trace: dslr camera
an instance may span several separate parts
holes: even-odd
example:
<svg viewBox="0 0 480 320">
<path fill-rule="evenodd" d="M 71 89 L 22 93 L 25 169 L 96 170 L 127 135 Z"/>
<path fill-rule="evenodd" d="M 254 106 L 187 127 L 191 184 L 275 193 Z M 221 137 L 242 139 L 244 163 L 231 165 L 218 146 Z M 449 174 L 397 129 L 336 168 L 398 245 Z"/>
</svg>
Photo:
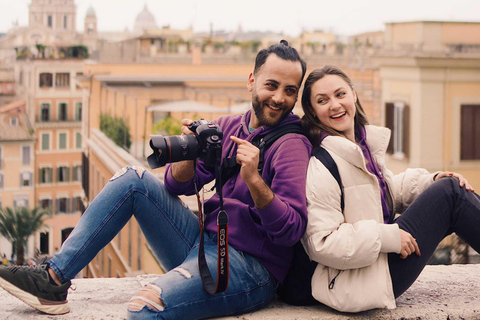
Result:
<svg viewBox="0 0 480 320">
<path fill-rule="evenodd" d="M 164 166 L 167 163 L 189 160 L 194 160 L 198 158 L 208 165 L 219 165 L 221 160 L 221 156 L 223 133 L 219 126 L 206 120 L 197 120 L 187 127 L 195 134 L 171 136 L 151 135 L 150 146 L 154 152 L 147 158 L 150 167 L 153 169 Z"/>
</svg>

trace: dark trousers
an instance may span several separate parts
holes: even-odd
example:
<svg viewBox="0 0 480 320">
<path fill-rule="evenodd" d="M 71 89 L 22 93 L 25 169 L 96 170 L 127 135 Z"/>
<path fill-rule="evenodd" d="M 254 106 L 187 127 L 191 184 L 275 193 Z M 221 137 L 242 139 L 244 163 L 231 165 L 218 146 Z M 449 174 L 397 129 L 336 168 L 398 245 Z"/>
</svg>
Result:
<svg viewBox="0 0 480 320">
<path fill-rule="evenodd" d="M 435 182 L 421 194 L 395 222 L 402 229 L 410 233 L 416 239 L 422 256 L 418 256 L 414 253 L 402 260 L 399 254 L 392 253 L 388 254 L 390 272 L 392 280 L 394 292 L 396 298 L 405 292 L 414 282 L 422 271 L 438 245 L 444 238 L 454 232 L 475 250 L 480 253 L 480 196 L 459 186 L 459 179 L 448 177 Z"/>
</svg>

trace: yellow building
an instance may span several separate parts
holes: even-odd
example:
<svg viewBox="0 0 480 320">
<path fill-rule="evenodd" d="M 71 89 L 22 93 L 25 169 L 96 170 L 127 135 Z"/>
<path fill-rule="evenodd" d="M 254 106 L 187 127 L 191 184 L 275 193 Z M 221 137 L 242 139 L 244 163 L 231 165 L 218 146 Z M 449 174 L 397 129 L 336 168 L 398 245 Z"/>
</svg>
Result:
<svg viewBox="0 0 480 320">
<path fill-rule="evenodd" d="M 335 54 L 335 43 L 337 39 L 336 35 L 332 33 L 327 33 L 320 31 L 315 31 L 313 32 L 303 32 L 296 41 L 294 40 L 292 44 L 295 48 L 296 46 L 299 50 L 300 54 L 307 56 L 314 54 Z M 298 41 L 301 43 L 296 43 Z"/>
<path fill-rule="evenodd" d="M 35 207 L 34 180 L 35 172 L 34 155 L 35 137 L 33 133 L 33 128 L 28 120 L 26 113 L 26 106 L 24 101 L 17 100 L 5 105 L 0 106 L 0 207 L 8 207 L 12 208 L 25 207 Z M 0 254 L 5 254 L 10 258 L 12 248 L 10 243 L 0 236 Z M 33 256 L 34 248 L 32 238 L 27 245 L 26 256 Z"/>
<path fill-rule="evenodd" d="M 394 171 L 400 171 L 408 167 L 423 167 L 431 171 L 441 170 L 458 172 L 464 175 L 473 187 L 480 188 L 480 39 L 480 23 L 444 22 L 421 22 L 392 23 L 386 24 L 385 39 L 385 50 L 381 56 L 377 57 L 382 81 L 382 101 L 385 124 L 392 129 L 393 135 L 389 150 L 391 154 L 390 165 Z"/>
</svg>

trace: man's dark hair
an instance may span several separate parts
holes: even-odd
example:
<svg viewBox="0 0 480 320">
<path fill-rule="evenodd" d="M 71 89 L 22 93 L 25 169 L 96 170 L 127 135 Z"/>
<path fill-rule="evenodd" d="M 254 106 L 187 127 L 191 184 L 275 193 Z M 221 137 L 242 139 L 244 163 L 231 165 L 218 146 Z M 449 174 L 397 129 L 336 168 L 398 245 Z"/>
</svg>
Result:
<svg viewBox="0 0 480 320">
<path fill-rule="evenodd" d="M 299 55 L 296 49 L 290 46 L 286 40 L 281 40 L 279 44 L 271 45 L 270 47 L 260 50 L 256 57 L 254 69 L 254 74 L 256 74 L 261 67 L 265 62 L 269 55 L 273 53 L 277 55 L 281 59 L 293 61 L 293 62 L 298 61 L 301 63 L 302 71 L 302 77 L 300 83 L 301 84 L 305 75 L 306 71 L 306 63 Z"/>
</svg>

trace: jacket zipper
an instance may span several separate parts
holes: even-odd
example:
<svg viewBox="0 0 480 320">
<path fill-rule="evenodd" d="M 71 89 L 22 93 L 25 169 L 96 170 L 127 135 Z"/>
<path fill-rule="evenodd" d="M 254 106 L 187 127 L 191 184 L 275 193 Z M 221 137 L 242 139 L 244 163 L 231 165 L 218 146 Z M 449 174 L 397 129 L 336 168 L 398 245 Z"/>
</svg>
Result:
<svg viewBox="0 0 480 320">
<path fill-rule="evenodd" d="M 330 290 L 334 288 L 335 282 L 338 276 L 341 274 L 342 270 L 338 270 L 338 272 L 336 276 L 331 280 L 328 286 L 328 287 Z"/>
</svg>

